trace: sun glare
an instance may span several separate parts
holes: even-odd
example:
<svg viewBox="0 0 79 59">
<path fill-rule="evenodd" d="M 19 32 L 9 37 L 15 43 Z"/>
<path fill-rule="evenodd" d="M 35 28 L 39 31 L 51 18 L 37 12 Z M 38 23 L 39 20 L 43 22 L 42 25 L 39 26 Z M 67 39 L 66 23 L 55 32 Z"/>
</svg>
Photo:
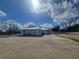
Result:
<svg viewBox="0 0 79 59">
<path fill-rule="evenodd" d="M 39 7 L 39 3 L 38 0 L 32 0 L 33 7 L 35 10 Z"/>
</svg>

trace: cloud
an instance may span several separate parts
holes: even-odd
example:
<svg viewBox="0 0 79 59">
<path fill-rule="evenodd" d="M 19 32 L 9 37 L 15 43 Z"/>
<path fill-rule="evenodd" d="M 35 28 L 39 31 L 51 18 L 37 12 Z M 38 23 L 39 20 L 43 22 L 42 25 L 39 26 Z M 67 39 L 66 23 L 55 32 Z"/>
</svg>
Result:
<svg viewBox="0 0 79 59">
<path fill-rule="evenodd" d="M 53 25 L 48 23 L 43 23 L 45 24 L 41 24 L 40 27 L 43 28 L 50 29 L 48 28 L 53 28 L 54 26 Z"/>
<path fill-rule="evenodd" d="M 73 0 L 75 4 L 76 3 L 79 3 L 79 0 Z"/>
<path fill-rule="evenodd" d="M 37 12 L 40 13 L 44 12 L 42 13 L 44 13 L 48 12 L 51 6 L 48 2 L 47 4 L 42 4 L 42 7 L 39 8 Z"/>
<path fill-rule="evenodd" d="M 0 11 L 0 16 L 6 16 L 6 13 L 1 10 Z"/>
<path fill-rule="evenodd" d="M 77 21 L 76 19 L 76 24 L 79 24 L 79 18 Z"/>
<path fill-rule="evenodd" d="M 36 24 L 32 22 L 30 22 L 24 25 L 24 29 L 34 27 L 36 27 Z"/>
<path fill-rule="evenodd" d="M 63 4 L 57 4 L 57 6 L 55 6 L 54 10 L 51 14 L 51 18 L 52 17 L 56 20 L 59 21 L 64 21 L 62 20 L 67 21 L 72 19 L 70 18 L 78 17 L 79 15 L 79 14 L 76 7 L 73 8 L 74 4 L 73 4 L 70 2 L 65 1 L 63 2 L 61 3 Z M 54 15 L 52 15 L 52 14 L 53 14 Z"/>
<path fill-rule="evenodd" d="M 68 23 L 72 20 L 74 20 L 71 18 L 79 17 L 79 14 L 78 9 L 75 5 L 79 3 L 79 0 L 72 0 L 73 2 L 73 3 L 70 1 L 66 1 L 68 0 L 63 1 L 60 3 L 56 3 L 51 0 L 49 1 L 50 0 L 46 0 L 46 2 L 42 4 L 41 5 L 38 10 L 38 13 L 47 13 L 53 20 L 54 18 L 54 21 L 59 23 L 64 22 L 68 22 Z M 51 1 L 52 1 L 52 2 L 51 3 Z"/>
</svg>

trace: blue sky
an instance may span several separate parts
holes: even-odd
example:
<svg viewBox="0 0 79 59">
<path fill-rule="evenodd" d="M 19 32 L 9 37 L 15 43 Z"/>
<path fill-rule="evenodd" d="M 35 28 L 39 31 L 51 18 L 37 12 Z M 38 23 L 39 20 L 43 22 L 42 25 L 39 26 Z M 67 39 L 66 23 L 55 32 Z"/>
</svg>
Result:
<svg viewBox="0 0 79 59">
<path fill-rule="evenodd" d="M 46 23 L 49 23 L 54 25 L 58 25 L 62 27 L 63 28 L 67 26 L 65 25 L 71 26 L 69 25 L 70 22 L 71 20 L 73 25 L 77 23 L 75 22 L 77 22 L 78 25 L 79 23 L 78 24 L 77 20 L 79 20 L 79 0 L 0 0 L 0 10 L 2 10 L 5 14 L 6 12 L 6 16 L 0 17 L 0 19 L 5 20 L 14 20 L 19 23 L 24 25 L 25 24 L 31 22 L 32 22 L 39 25 Z M 74 21 L 75 23 L 73 23 Z M 66 25 L 65 24 L 66 22 Z"/>
<path fill-rule="evenodd" d="M 1 18 L 8 20 L 9 19 L 15 20 L 15 21 L 20 23 L 23 24 L 27 23 L 28 22 L 33 22 L 37 24 L 44 23 L 50 23 L 54 22 L 50 19 L 52 18 L 45 14 L 38 14 L 32 13 L 33 8 L 32 4 L 32 0 L 0 0 L 0 10 L 4 11 L 7 15 L 7 16 Z"/>
</svg>

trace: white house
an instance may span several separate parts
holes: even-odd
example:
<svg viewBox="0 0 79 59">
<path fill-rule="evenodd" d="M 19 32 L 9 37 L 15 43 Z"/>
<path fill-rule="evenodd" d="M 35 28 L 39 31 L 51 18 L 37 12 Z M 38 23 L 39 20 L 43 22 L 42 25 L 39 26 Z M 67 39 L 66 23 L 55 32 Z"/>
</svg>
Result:
<svg viewBox="0 0 79 59">
<path fill-rule="evenodd" d="M 32 27 L 34 28 L 29 28 L 21 30 L 21 35 L 28 36 L 38 36 L 47 35 L 52 33 L 51 30 L 51 29 L 40 28 L 38 27 Z"/>
<path fill-rule="evenodd" d="M 42 29 L 42 33 L 43 35 L 47 35 L 52 33 L 52 30 L 51 29 L 41 28 Z"/>
<path fill-rule="evenodd" d="M 42 30 L 38 27 L 35 27 L 31 28 L 24 29 L 21 31 L 21 35 L 34 36 L 41 36 L 42 34 Z"/>
</svg>

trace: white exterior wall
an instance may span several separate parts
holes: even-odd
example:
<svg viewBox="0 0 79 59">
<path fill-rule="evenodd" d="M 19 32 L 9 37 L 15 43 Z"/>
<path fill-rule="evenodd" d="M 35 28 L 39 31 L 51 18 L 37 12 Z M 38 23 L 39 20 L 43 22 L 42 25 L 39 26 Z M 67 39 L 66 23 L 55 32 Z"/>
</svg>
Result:
<svg viewBox="0 0 79 59">
<path fill-rule="evenodd" d="M 24 35 L 29 35 L 36 36 L 40 36 L 44 34 L 45 35 L 47 35 L 51 33 L 50 29 L 48 29 L 40 28 L 42 29 L 38 28 L 28 28 L 26 29 L 21 31 L 21 34 Z"/>
<path fill-rule="evenodd" d="M 50 29 L 42 29 L 42 33 L 45 35 L 51 34 L 52 32 L 52 30 Z"/>
<path fill-rule="evenodd" d="M 42 30 L 40 29 L 27 29 L 20 32 L 22 33 L 20 34 L 25 35 L 29 35 L 40 36 L 42 32 Z"/>
</svg>

